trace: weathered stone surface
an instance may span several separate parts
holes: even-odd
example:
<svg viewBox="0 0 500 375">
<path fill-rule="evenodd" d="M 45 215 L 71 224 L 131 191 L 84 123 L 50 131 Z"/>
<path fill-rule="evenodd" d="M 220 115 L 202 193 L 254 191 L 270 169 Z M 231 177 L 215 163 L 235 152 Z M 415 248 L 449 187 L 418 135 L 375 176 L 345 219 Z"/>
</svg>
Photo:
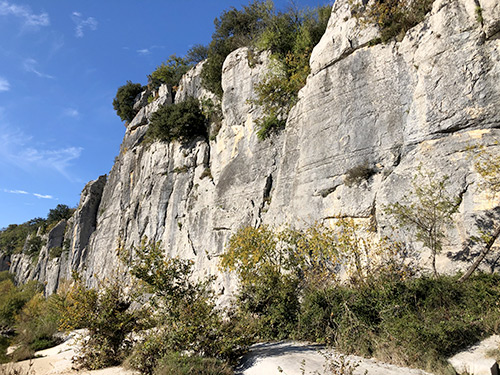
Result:
<svg viewBox="0 0 500 375">
<path fill-rule="evenodd" d="M 200 138 L 187 145 L 143 142 L 149 118 L 163 103 L 171 103 L 171 93 L 164 87 L 158 99 L 144 107 L 127 128 L 120 152 L 106 182 L 99 182 L 102 199 L 96 198 L 88 215 L 81 208 L 69 222 L 66 237 L 71 243 L 70 253 L 50 262 L 44 274 L 53 291 L 58 279 L 69 277 L 72 269 L 80 270 L 89 284 L 96 286 L 105 277 L 125 277 L 127 267 L 119 261 L 115 251 L 119 241 L 127 248 L 137 246 L 143 237 L 162 242 L 168 255 L 194 259 L 197 276 L 217 274 L 217 290 L 226 292 L 235 287 L 232 279 L 218 271 L 217 259 L 231 235 L 241 226 L 262 224 L 307 226 L 317 221 L 330 224 L 339 216 L 352 217 L 359 221 L 376 223 L 379 235 L 401 235 L 393 218 L 384 213 L 385 205 L 401 200 L 411 189 L 411 179 L 419 166 L 450 178 L 449 194 L 461 196 L 461 203 L 438 263 L 438 271 L 455 271 L 468 265 L 481 248 L 463 247 L 463 242 L 478 232 L 476 224 L 482 220 L 486 229 L 498 222 L 497 202 L 479 190 L 480 179 L 472 166 L 470 146 L 480 144 L 496 156 L 500 151 L 497 141 L 500 130 L 500 50 L 497 26 L 499 7 L 495 0 L 480 0 L 483 22 L 478 21 L 476 0 L 436 0 L 431 13 L 399 42 L 369 46 L 368 42 L 378 35 L 376 29 L 360 25 L 352 16 L 348 0 L 336 0 L 326 34 L 313 52 L 311 59 L 312 72 L 291 113 L 285 131 L 265 141 L 257 141 L 255 120 L 263 114 L 251 101 L 255 96 L 255 86 L 265 75 L 269 61 L 268 54 L 254 56 L 245 48 L 233 51 L 224 63 L 222 81 L 224 93 L 221 103 L 224 119 L 218 135 L 211 141 Z M 176 95 L 176 102 L 191 96 L 199 98 L 215 98 L 201 88 L 200 63 L 183 78 Z M 11 262 L 19 278 L 40 277 L 42 271 L 31 273 L 29 264 L 18 257 Z M 372 175 L 351 185 L 345 179 L 359 165 L 371 169 Z M 421 253 L 421 265 L 428 266 L 428 255 L 415 243 L 416 251 Z M 494 268 L 495 264 L 492 257 L 485 265 Z"/>
<path fill-rule="evenodd" d="M 36 261 L 31 257 L 25 254 L 13 254 L 10 269 L 16 276 L 16 282 L 24 283 L 30 280 L 37 280 L 45 284 L 45 294 L 51 294 L 56 291 L 61 281 L 71 279 L 72 271 L 82 271 L 86 266 L 87 246 L 91 235 L 95 229 L 99 205 L 106 180 L 106 176 L 100 176 L 97 180 L 89 182 L 83 190 L 78 208 L 69 221 L 63 220 L 57 224 L 46 234 L 36 233 L 41 236 L 44 244 Z"/>
<path fill-rule="evenodd" d="M 209 91 L 203 88 L 202 83 L 201 72 L 203 68 L 204 61 L 197 64 L 194 68 L 190 70 L 184 75 L 179 83 L 179 87 L 176 93 L 176 102 L 180 102 L 186 100 L 187 97 L 193 97 L 201 100 L 206 99 L 211 99 L 217 102 L 216 95 Z"/>
<path fill-rule="evenodd" d="M 146 98 L 146 103 L 139 101 L 135 103 L 142 103 L 137 107 L 141 108 L 137 114 L 127 127 L 127 131 L 133 131 L 139 127 L 147 124 L 151 118 L 152 113 L 156 112 L 161 106 L 166 105 L 172 104 L 173 100 L 172 92 L 172 88 L 165 84 L 162 84 L 158 90 L 158 97 L 151 103 L 147 104 L 147 96 Z M 140 94 L 144 96 L 148 94 L 147 90 Z"/>
<path fill-rule="evenodd" d="M 353 5 L 347 1 L 336 1 L 333 6 L 332 15 L 329 20 L 326 32 L 312 53 L 310 60 L 311 72 L 313 75 L 345 57 L 357 49 L 366 45 L 371 41 L 379 37 L 379 32 L 377 27 L 369 24 L 362 24 L 359 19 L 353 16 Z M 360 4 L 368 2 L 360 0 L 353 4 Z"/>
</svg>

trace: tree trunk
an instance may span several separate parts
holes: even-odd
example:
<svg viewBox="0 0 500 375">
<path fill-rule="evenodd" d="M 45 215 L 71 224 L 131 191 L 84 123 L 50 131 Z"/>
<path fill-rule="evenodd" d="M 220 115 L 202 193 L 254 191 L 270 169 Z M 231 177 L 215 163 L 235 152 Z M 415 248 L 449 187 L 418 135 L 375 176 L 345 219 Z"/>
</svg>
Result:
<svg viewBox="0 0 500 375">
<path fill-rule="evenodd" d="M 482 262 L 493 246 L 493 245 L 497 239 L 500 235 L 500 226 L 498 226 L 495 231 L 491 236 L 489 240 L 486 243 L 485 247 L 481 253 L 476 259 L 463 276 L 460 277 L 459 282 L 463 282 L 466 281 L 477 268 L 481 262 Z"/>
</svg>

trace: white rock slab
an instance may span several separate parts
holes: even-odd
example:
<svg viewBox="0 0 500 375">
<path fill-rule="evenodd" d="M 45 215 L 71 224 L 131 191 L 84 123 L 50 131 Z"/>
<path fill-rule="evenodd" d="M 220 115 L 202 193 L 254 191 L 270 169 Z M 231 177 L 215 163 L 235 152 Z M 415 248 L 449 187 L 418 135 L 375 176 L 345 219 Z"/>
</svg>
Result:
<svg viewBox="0 0 500 375">
<path fill-rule="evenodd" d="M 236 371 L 236 375 L 276 375 L 280 374 L 280 368 L 282 374 L 289 375 L 316 374 L 320 375 L 332 373 L 325 370 L 330 355 L 336 358 L 339 354 L 331 350 L 326 350 L 323 346 L 292 342 L 281 342 L 277 343 L 265 343 L 253 345 L 249 353 L 244 357 L 242 362 Z M 355 356 L 346 356 L 345 359 L 352 365 L 357 365 L 354 371 L 354 375 L 361 375 L 368 371 L 368 375 L 421 375 L 430 374 L 422 370 L 405 368 Z"/>
<path fill-rule="evenodd" d="M 458 373 L 462 373 L 466 372 L 472 375 L 499 375 L 498 365 L 495 359 L 490 357 L 489 352 L 500 348 L 500 335 L 494 335 L 490 337 L 464 351 L 457 354 L 448 360 Z"/>
</svg>

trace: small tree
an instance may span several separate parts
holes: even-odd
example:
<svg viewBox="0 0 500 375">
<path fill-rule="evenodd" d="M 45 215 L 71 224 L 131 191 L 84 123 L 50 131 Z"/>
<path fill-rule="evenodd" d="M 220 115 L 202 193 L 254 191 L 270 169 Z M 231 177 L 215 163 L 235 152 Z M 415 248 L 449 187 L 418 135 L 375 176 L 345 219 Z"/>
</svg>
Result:
<svg viewBox="0 0 500 375">
<path fill-rule="evenodd" d="M 142 85 L 138 83 L 133 83 L 129 80 L 126 84 L 118 88 L 117 93 L 113 101 L 113 106 L 117 114 L 121 119 L 123 121 L 129 122 L 133 119 L 137 112 L 133 107 L 135 102 L 135 98 L 143 91 Z"/>
<path fill-rule="evenodd" d="M 389 205 L 385 207 L 385 212 L 394 216 L 398 221 L 398 225 L 403 228 L 414 229 L 417 241 L 422 242 L 424 247 L 428 248 L 431 253 L 431 259 L 434 276 L 438 275 L 436 267 L 436 255 L 441 252 L 445 235 L 445 229 L 453 223 L 452 215 L 457 211 L 459 201 L 457 197 L 451 197 L 447 189 L 449 176 L 444 176 L 440 179 L 436 179 L 436 172 L 424 172 L 420 166 L 417 171 L 417 174 L 413 177 L 412 184 L 413 189 L 409 196 L 403 196 L 403 203 L 397 202 Z"/>
<path fill-rule="evenodd" d="M 132 300 L 125 295 L 123 286 L 117 279 L 102 286 L 99 291 L 85 287 L 79 276 L 74 274 L 74 283 L 66 298 L 66 305 L 62 312 L 61 327 L 67 329 L 88 328 L 88 337 L 81 338 L 81 347 L 76 360 L 82 367 L 93 370 L 115 365 L 121 363 L 131 348 L 131 341 L 126 339 L 128 334 L 141 328 L 139 318 L 141 311 L 132 312 L 129 308 Z"/>
<path fill-rule="evenodd" d="M 474 156 L 474 167 L 483 180 L 479 185 L 479 189 L 483 191 L 489 191 L 493 199 L 500 191 L 500 173 L 498 172 L 500 169 L 500 156 L 491 154 L 482 147 L 477 147 L 478 151 Z M 495 242 L 500 236 L 500 225 L 497 226 L 492 233 L 488 233 L 484 230 L 481 230 L 481 239 L 484 244 L 484 248 L 461 278 L 458 280 L 461 282 L 467 280 L 478 267 L 491 250 Z"/>
<path fill-rule="evenodd" d="M 47 225 L 53 224 L 58 222 L 64 219 L 65 220 L 69 219 L 71 217 L 75 210 L 64 204 L 58 204 L 55 209 L 50 209 L 47 218 Z"/>
<path fill-rule="evenodd" d="M 178 85 L 180 80 L 185 73 L 190 69 L 191 65 L 189 61 L 185 58 L 179 57 L 175 55 L 172 55 L 164 62 L 159 66 L 156 69 L 149 77 L 149 81 L 151 86 L 151 89 L 155 90 L 162 84 L 166 84 L 174 88 Z"/>
<path fill-rule="evenodd" d="M 208 47 L 200 44 L 196 44 L 190 48 L 187 53 L 186 58 L 189 63 L 193 63 L 196 64 L 208 58 Z"/>
</svg>

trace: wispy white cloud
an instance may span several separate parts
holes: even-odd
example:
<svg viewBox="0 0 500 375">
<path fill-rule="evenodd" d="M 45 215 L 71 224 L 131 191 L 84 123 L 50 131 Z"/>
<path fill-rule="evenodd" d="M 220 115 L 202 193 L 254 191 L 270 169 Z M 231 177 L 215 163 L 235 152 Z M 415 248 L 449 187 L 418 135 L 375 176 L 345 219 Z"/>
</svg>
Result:
<svg viewBox="0 0 500 375">
<path fill-rule="evenodd" d="M 39 77 L 44 78 L 53 79 L 56 77 L 40 72 L 37 68 L 38 63 L 34 58 L 29 58 L 24 60 L 23 64 L 25 71 L 36 74 Z"/>
<path fill-rule="evenodd" d="M 0 163 L 8 163 L 25 170 L 40 169 L 54 170 L 72 181 L 72 179 L 68 171 L 74 161 L 79 158 L 83 150 L 81 147 L 70 147 L 55 149 L 42 148 L 37 146 L 32 138 L 21 131 L 12 129 L 4 125 L 0 127 Z"/>
<path fill-rule="evenodd" d="M 143 56 L 151 54 L 154 49 L 163 49 L 164 47 L 165 46 L 153 45 L 151 46 L 146 48 L 138 49 L 136 51 L 139 55 Z M 123 47 L 123 49 L 130 49 L 127 47 Z"/>
<path fill-rule="evenodd" d="M 39 14 L 35 14 L 29 6 L 26 6 L 9 3 L 8 1 L 0 1 L 0 16 L 7 16 L 11 15 L 22 19 L 23 25 L 27 27 L 31 27 L 50 26 L 50 19 L 48 14 L 44 12 Z"/>
<path fill-rule="evenodd" d="M 80 117 L 80 114 L 78 110 L 74 108 L 68 108 L 64 109 L 62 114 L 63 116 L 68 117 L 76 118 Z"/>
<path fill-rule="evenodd" d="M 72 13 L 72 19 L 75 25 L 75 34 L 78 38 L 82 38 L 84 35 L 85 29 L 89 29 L 93 31 L 97 30 L 98 24 L 97 20 L 93 17 L 88 17 L 84 19 L 81 13 L 76 11 Z"/>
<path fill-rule="evenodd" d="M 10 84 L 5 78 L 1 77 L 0 78 L 0 92 L 5 91 L 9 91 L 10 89 Z"/>
<path fill-rule="evenodd" d="M 4 192 L 12 194 L 16 194 L 29 195 L 29 193 L 25 191 L 21 190 L 13 190 L 3 189 Z"/>
<path fill-rule="evenodd" d="M 31 195 L 37 197 L 35 198 L 44 199 L 57 199 L 53 197 L 55 196 L 50 195 L 46 195 L 37 193 L 30 193 L 23 190 L 15 190 L 3 189 L 3 192 L 11 194 L 22 195 Z"/>
<path fill-rule="evenodd" d="M 50 195 L 44 195 L 36 193 L 33 194 L 33 195 L 38 198 L 41 199 L 54 199 L 54 197 Z"/>
</svg>

